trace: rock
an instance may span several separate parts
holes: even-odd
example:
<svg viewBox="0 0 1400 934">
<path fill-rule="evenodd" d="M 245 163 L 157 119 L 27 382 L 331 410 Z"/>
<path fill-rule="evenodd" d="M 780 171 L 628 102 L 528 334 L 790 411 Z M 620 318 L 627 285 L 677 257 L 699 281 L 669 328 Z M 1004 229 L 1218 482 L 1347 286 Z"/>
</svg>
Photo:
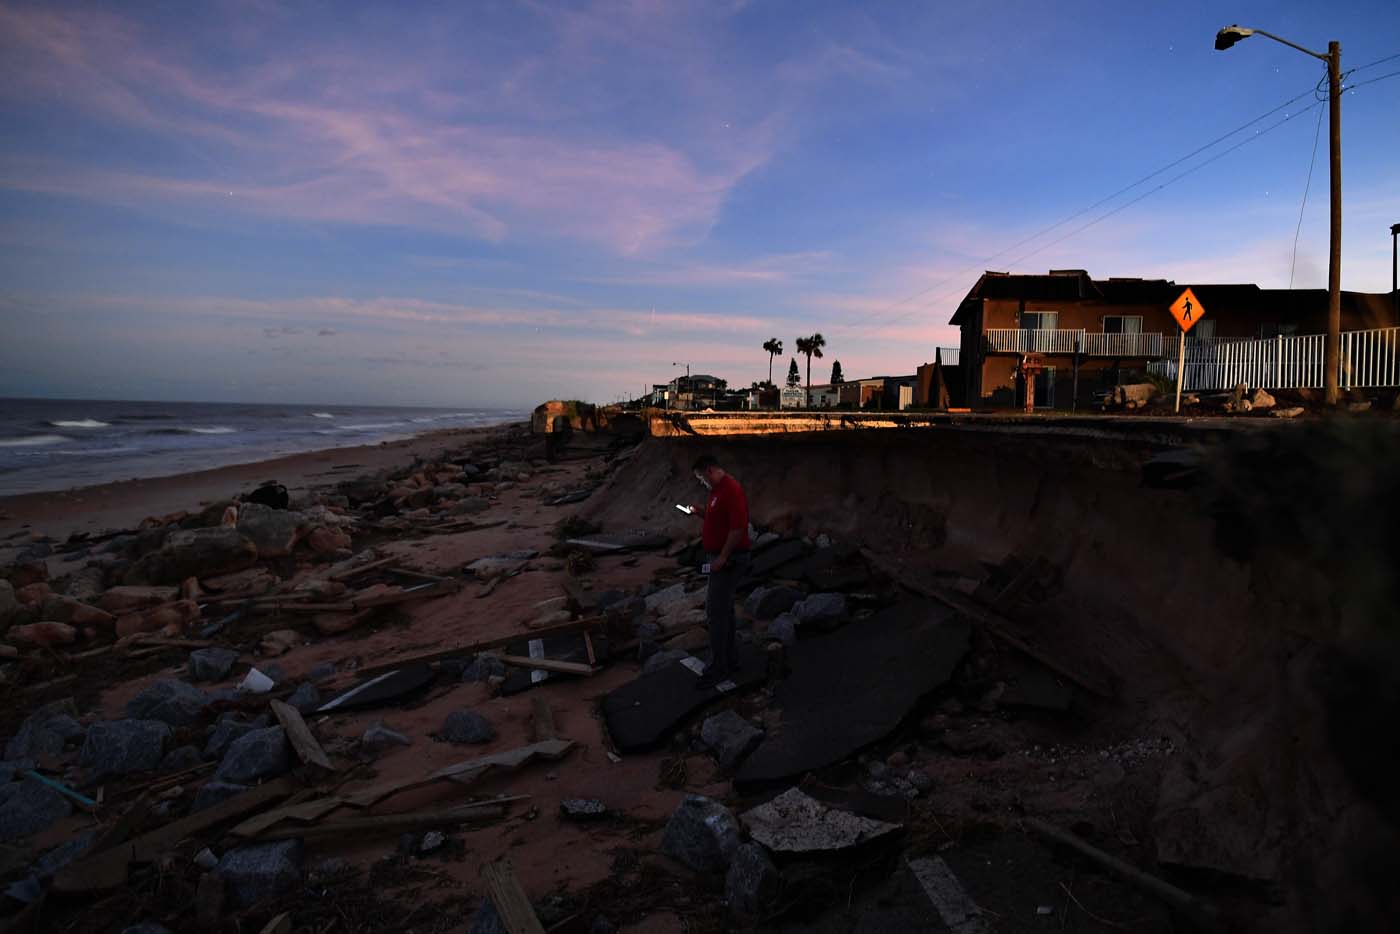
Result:
<svg viewBox="0 0 1400 934">
<path fill-rule="evenodd" d="M 249 790 L 251 786 L 212 780 L 205 783 L 196 794 L 190 809 L 192 813 L 198 812 L 221 803 L 242 793 Z"/>
<path fill-rule="evenodd" d="M 177 748 L 166 754 L 161 760 L 157 769 L 162 772 L 178 772 L 186 770 L 202 765 L 204 760 L 199 748 L 193 745 L 186 745 Z"/>
<path fill-rule="evenodd" d="M 1250 401 L 1254 410 L 1259 410 L 1273 408 L 1276 404 L 1276 399 L 1264 389 L 1260 388 L 1255 390 Z"/>
<path fill-rule="evenodd" d="M 60 645 L 69 645 L 77 642 L 78 632 L 76 628 L 66 623 L 47 621 L 11 626 L 7 633 L 7 639 L 15 644 L 47 648 Z"/>
<path fill-rule="evenodd" d="M 219 863 L 217 872 L 224 879 L 233 902 L 240 907 L 247 907 L 264 900 L 289 893 L 300 885 L 303 848 L 300 840 L 289 840 L 238 847 L 225 853 Z"/>
<path fill-rule="evenodd" d="M 411 745 L 412 739 L 390 728 L 379 722 L 370 726 L 361 737 L 361 744 L 376 752 L 381 751 L 393 745 Z"/>
<path fill-rule="evenodd" d="M 288 704 L 303 714 L 309 714 L 321 706 L 322 700 L 317 688 L 309 682 L 304 682 L 286 699 Z"/>
<path fill-rule="evenodd" d="M 792 788 L 766 803 L 742 814 L 743 822 L 755 842 L 776 853 L 809 855 L 834 852 L 857 846 L 879 837 L 898 832 L 901 825 L 867 818 L 819 802 L 797 788 Z"/>
<path fill-rule="evenodd" d="M 136 610 L 145 609 L 173 601 L 178 598 L 178 589 L 174 587 L 132 586 L 118 586 L 108 590 L 97 599 L 96 604 L 100 609 L 118 615 Z"/>
<path fill-rule="evenodd" d="M 793 646 L 797 640 L 797 618 L 790 613 L 785 613 L 769 623 L 765 635 L 766 640 L 779 642 L 786 646 Z"/>
<path fill-rule="evenodd" d="M 641 675 L 649 675 L 691 656 L 687 651 L 676 649 L 669 649 L 657 652 L 649 657 L 643 665 L 641 671 Z"/>
<path fill-rule="evenodd" d="M 308 680 L 312 682 L 322 681 L 333 676 L 336 672 L 336 667 L 334 663 L 330 662 L 324 662 L 313 667 L 307 676 Z"/>
<path fill-rule="evenodd" d="M 766 913 L 776 902 L 781 890 L 781 876 L 764 849 L 759 845 L 751 842 L 740 845 L 735 852 L 726 877 L 725 886 L 725 898 L 732 913 L 741 920 L 754 920 Z"/>
<path fill-rule="evenodd" d="M 274 657 L 282 655 L 302 642 L 302 638 L 296 630 L 275 630 L 264 635 L 260 641 L 258 649 L 260 654 L 269 657 Z"/>
<path fill-rule="evenodd" d="M 679 583 L 656 592 L 645 597 L 645 607 L 647 612 L 661 612 L 681 601 L 685 601 L 689 595 L 685 592 L 685 585 Z M 704 590 L 698 592 L 703 601 Z"/>
<path fill-rule="evenodd" d="M 191 576 L 205 576 L 229 573 L 250 567 L 258 558 L 257 546 L 235 528 L 218 527 L 203 529 L 181 530 L 170 533 L 159 551 L 147 554 L 129 568 L 123 578 L 126 584 L 177 584 Z"/>
<path fill-rule="evenodd" d="M 259 567 L 254 567 L 239 572 L 202 578 L 202 585 L 210 591 L 238 594 L 248 593 L 252 594 L 265 593 L 273 588 L 279 582 L 279 578 L 266 569 Z"/>
<path fill-rule="evenodd" d="M 606 806 L 600 801 L 596 799 L 569 798 L 561 801 L 560 808 L 561 816 L 567 819 L 580 822 L 599 820 L 609 816 L 609 812 Z"/>
<path fill-rule="evenodd" d="M 105 627 L 112 625 L 116 618 L 109 612 L 82 602 L 72 597 L 53 595 L 43 601 L 41 613 L 44 620 L 68 623 L 78 627 L 86 626 Z"/>
<path fill-rule="evenodd" d="M 1369 401 L 1358 401 L 1356 402 L 1351 402 L 1347 404 L 1347 410 L 1352 413 L 1363 413 L 1372 409 L 1372 403 Z"/>
<path fill-rule="evenodd" d="M 256 503 L 245 503 L 240 507 L 237 522 L 237 533 L 251 541 L 257 549 L 257 557 L 262 558 L 282 557 L 291 554 L 298 540 L 299 532 L 305 521 L 303 513 L 279 509 Z"/>
<path fill-rule="evenodd" d="M 68 799 L 57 791 L 31 778 L 0 786 L 0 843 L 8 843 L 44 830 L 55 821 L 71 814 L 72 807 Z"/>
<path fill-rule="evenodd" d="M 187 666 L 190 679 L 196 682 L 214 682 L 222 680 L 227 677 L 238 658 L 238 653 L 231 649 L 220 647 L 213 647 L 191 651 Z"/>
<path fill-rule="evenodd" d="M 847 600 L 844 594 L 836 593 L 822 593 L 809 596 L 794 606 L 792 612 L 799 625 L 820 628 L 828 628 L 844 623 L 848 613 Z"/>
<path fill-rule="evenodd" d="M 5 760 L 18 760 L 41 756 L 59 756 L 63 751 L 65 742 L 81 734 L 83 728 L 72 719 L 77 707 L 70 697 L 39 707 L 23 721 L 13 737 L 7 743 L 4 752 Z M 75 735 L 70 723 L 78 728 Z"/>
<path fill-rule="evenodd" d="M 506 673 L 506 666 L 498 657 L 488 654 L 480 654 L 470 663 L 462 669 L 460 681 L 469 682 L 484 682 L 493 677 L 504 677 Z"/>
<path fill-rule="evenodd" d="M 313 553 L 320 554 L 333 554 L 339 551 L 349 549 L 352 544 L 352 539 L 349 533 L 341 529 L 334 529 L 323 525 L 312 530 L 306 538 L 306 544 Z"/>
<path fill-rule="evenodd" d="M 449 714 L 440 732 L 441 738 L 449 742 L 461 744 L 481 744 L 489 742 L 496 737 L 496 730 L 488 720 L 480 714 L 473 711 L 461 710 Z"/>
<path fill-rule="evenodd" d="M 89 729 L 80 754 L 80 765 L 94 778 L 154 770 L 159 766 L 166 746 L 172 735 L 171 727 L 162 721 L 128 719 L 96 723 Z"/>
<path fill-rule="evenodd" d="M 167 631 L 176 635 L 201 617 L 199 605 L 192 600 L 179 600 L 137 613 L 128 613 L 118 618 L 115 625 L 115 632 L 120 637 L 149 632 Z"/>
<path fill-rule="evenodd" d="M 795 588 L 782 586 L 756 588 L 745 602 L 745 612 L 754 619 L 763 620 L 771 620 L 787 612 L 804 597 L 803 592 Z"/>
<path fill-rule="evenodd" d="M 53 594 L 47 582 L 39 581 L 15 588 L 15 595 L 19 603 L 32 608 L 38 608 Z"/>
<path fill-rule="evenodd" d="M 251 730 L 232 742 L 223 757 L 214 775 L 215 780 L 239 784 L 251 784 L 260 779 L 277 776 L 289 770 L 291 765 L 285 733 L 281 726 L 274 726 Z"/>
<path fill-rule="evenodd" d="M 1143 405 L 1150 401 L 1156 393 L 1156 386 L 1150 383 L 1120 385 L 1114 388 L 1113 393 L 1114 401 L 1121 405 L 1132 404 L 1136 407 Z"/>
<path fill-rule="evenodd" d="M 724 768 L 731 769 L 761 742 L 765 734 L 731 709 L 705 719 L 701 729 L 701 739 Z"/>
<path fill-rule="evenodd" d="M 224 878 L 214 871 L 205 871 L 201 875 L 196 888 L 194 899 L 194 913 L 199 929 L 208 931 L 218 929 L 227 898 L 227 888 Z"/>
<path fill-rule="evenodd" d="M 687 795 L 667 823 L 661 844 L 662 852 L 696 872 L 717 875 L 723 874 L 740 845 L 741 833 L 738 821 L 725 806 L 709 798 L 698 795 Z"/>
<path fill-rule="evenodd" d="M 204 758 L 209 760 L 222 758 L 230 745 L 236 740 L 257 727 L 253 724 L 243 720 L 233 713 L 229 713 L 222 716 L 210 733 L 203 752 Z"/>
<path fill-rule="evenodd" d="M 1287 407 L 1289 408 L 1274 409 L 1270 414 L 1273 418 L 1294 418 L 1303 414 L 1306 410 L 1302 407 Z"/>
<path fill-rule="evenodd" d="M 0 578 L 0 627 L 7 625 L 21 612 L 21 604 L 15 594 L 14 586 L 8 581 Z"/>
<path fill-rule="evenodd" d="M 447 839 L 445 835 L 438 831 L 428 831 L 423 837 L 418 849 L 419 853 L 430 853 L 440 848 L 445 844 Z"/>
<path fill-rule="evenodd" d="M 456 515 L 468 515 L 481 513 L 489 509 L 491 504 L 485 498 L 477 496 L 466 496 L 458 501 L 451 507 L 450 512 Z"/>
<path fill-rule="evenodd" d="M 126 712 L 128 717 L 135 720 L 158 720 L 175 727 L 191 725 L 200 718 L 209 701 L 204 692 L 183 681 L 171 680 L 162 680 L 153 683 L 127 703 Z"/>
</svg>

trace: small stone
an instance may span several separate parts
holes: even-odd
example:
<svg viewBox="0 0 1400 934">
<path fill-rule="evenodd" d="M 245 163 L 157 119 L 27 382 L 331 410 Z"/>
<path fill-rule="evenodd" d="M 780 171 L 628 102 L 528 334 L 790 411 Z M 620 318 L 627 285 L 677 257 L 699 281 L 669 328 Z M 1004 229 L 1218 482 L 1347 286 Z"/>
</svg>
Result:
<svg viewBox="0 0 1400 934">
<path fill-rule="evenodd" d="M 230 648 L 212 647 L 191 651 L 187 665 L 190 679 L 195 682 L 217 682 L 227 677 L 238 658 L 238 653 Z"/>
<path fill-rule="evenodd" d="M 487 682 L 493 677 L 504 677 L 506 673 L 506 667 L 497 656 L 487 654 L 480 654 L 472 662 L 462 669 L 461 680 L 465 682 Z"/>
<path fill-rule="evenodd" d="M 198 812 L 221 803 L 242 793 L 249 790 L 251 786 L 212 780 L 205 783 L 196 794 L 190 809 L 191 813 Z"/>
<path fill-rule="evenodd" d="M 661 844 L 662 852 L 696 872 L 719 875 L 724 873 L 740 844 L 742 834 L 737 820 L 727 808 L 712 799 L 698 795 L 688 795 L 673 814 L 666 827 Z"/>
<path fill-rule="evenodd" d="M 311 669 L 307 676 L 310 681 L 315 682 L 323 680 L 333 676 L 336 672 L 336 667 L 333 663 L 325 662 L 317 665 Z"/>
<path fill-rule="evenodd" d="M 160 764 L 165 746 L 172 737 L 171 728 L 165 723 L 155 720 L 127 720 L 95 723 L 88 731 L 80 755 L 80 766 L 95 779 L 110 775 L 123 775 L 156 769 Z"/>
<path fill-rule="evenodd" d="M 770 620 L 790 611 L 804 596 L 803 592 L 795 588 L 782 586 L 756 588 L 745 602 L 745 613 L 753 618 L 760 620 Z"/>
<path fill-rule="evenodd" d="M 193 859 L 193 863 L 198 867 L 205 870 L 212 870 L 218 863 L 218 858 L 207 846 L 198 852 Z"/>
<path fill-rule="evenodd" d="M 726 710 L 705 720 L 701 729 L 701 740 L 724 768 L 732 769 L 761 742 L 765 734 L 732 710 Z"/>
<path fill-rule="evenodd" d="M 227 852 L 219 862 L 217 873 L 224 878 L 233 901 L 240 907 L 250 906 L 262 900 L 283 895 L 297 888 L 301 881 L 302 845 L 300 840 L 289 840 L 240 847 Z"/>
<path fill-rule="evenodd" d="M 585 822 L 606 818 L 609 814 L 607 807 L 600 801 L 596 799 L 569 798 L 562 801 L 560 805 L 561 816 L 574 821 Z"/>
<path fill-rule="evenodd" d="M 370 726 L 361 737 L 362 745 L 376 752 L 381 752 L 394 745 L 411 745 L 412 739 L 378 722 Z"/>
<path fill-rule="evenodd" d="M 126 708 L 127 717 L 137 720 L 159 720 L 173 727 L 190 726 L 199 719 L 208 703 L 208 698 L 202 691 L 185 682 L 176 680 L 161 680 L 152 684 L 129 701 Z"/>
<path fill-rule="evenodd" d="M 284 730 L 280 725 L 249 731 L 231 744 L 222 759 L 214 776 L 216 780 L 238 784 L 249 784 L 261 779 L 277 776 L 289 770 L 291 764 Z"/>
<path fill-rule="evenodd" d="M 739 846 L 735 852 L 726 876 L 725 897 L 731 911 L 738 919 L 745 920 L 757 919 L 777 902 L 781 888 L 781 876 L 761 845 L 750 842 Z"/>
<path fill-rule="evenodd" d="M 319 692 L 313 684 L 306 682 L 299 686 L 287 700 L 287 704 L 304 714 L 309 714 L 321 706 L 322 700 Z"/>
<path fill-rule="evenodd" d="M 441 738 L 451 743 L 466 744 L 481 744 L 489 742 L 496 737 L 496 730 L 488 720 L 479 713 L 463 710 L 449 714 L 440 732 Z"/>
<path fill-rule="evenodd" d="M 420 853 L 431 853 L 442 847 L 445 843 L 447 838 L 444 834 L 438 831 L 430 831 L 423 836 L 422 841 L 418 848 Z"/>
</svg>

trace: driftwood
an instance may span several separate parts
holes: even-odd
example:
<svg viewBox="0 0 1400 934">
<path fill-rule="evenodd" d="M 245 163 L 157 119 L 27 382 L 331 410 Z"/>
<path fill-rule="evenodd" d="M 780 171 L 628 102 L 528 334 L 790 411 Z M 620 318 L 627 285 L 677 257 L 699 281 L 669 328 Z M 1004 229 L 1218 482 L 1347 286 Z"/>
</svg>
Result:
<svg viewBox="0 0 1400 934">
<path fill-rule="evenodd" d="M 510 666 L 556 673 L 586 676 L 591 676 L 599 670 L 592 665 L 545 658 L 533 658 L 524 656 L 506 655 L 499 655 L 499 660 L 503 663 Z"/>
<path fill-rule="evenodd" d="M 297 755 L 303 762 L 321 767 L 329 771 L 334 769 L 326 754 L 311 732 L 298 710 L 279 700 L 273 699 L 270 703 L 272 711 L 282 726 Z"/>
<path fill-rule="evenodd" d="M 495 908 L 503 928 L 510 934 L 544 934 L 544 930 L 530 902 L 524 893 L 508 861 L 503 859 L 485 866 L 482 873 L 485 879 L 488 893 Z"/>
</svg>

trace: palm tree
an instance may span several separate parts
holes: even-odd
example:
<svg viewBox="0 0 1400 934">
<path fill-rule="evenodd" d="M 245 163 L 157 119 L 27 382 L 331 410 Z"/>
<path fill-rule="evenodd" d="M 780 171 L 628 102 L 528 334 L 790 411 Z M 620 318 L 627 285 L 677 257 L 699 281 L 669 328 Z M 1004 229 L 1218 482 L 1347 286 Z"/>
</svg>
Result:
<svg viewBox="0 0 1400 934">
<path fill-rule="evenodd" d="M 776 338 L 771 338 L 762 345 L 764 350 L 770 354 L 770 360 L 768 378 L 769 385 L 772 383 L 772 364 L 774 356 L 783 354 L 783 345 L 782 341 Z"/>
<path fill-rule="evenodd" d="M 807 407 L 811 408 L 810 389 L 810 379 L 811 361 L 814 356 L 820 360 L 823 356 L 822 349 L 826 344 L 825 338 L 819 332 L 807 337 L 799 337 L 796 342 L 798 354 L 807 355 L 807 386 L 806 395 Z"/>
</svg>

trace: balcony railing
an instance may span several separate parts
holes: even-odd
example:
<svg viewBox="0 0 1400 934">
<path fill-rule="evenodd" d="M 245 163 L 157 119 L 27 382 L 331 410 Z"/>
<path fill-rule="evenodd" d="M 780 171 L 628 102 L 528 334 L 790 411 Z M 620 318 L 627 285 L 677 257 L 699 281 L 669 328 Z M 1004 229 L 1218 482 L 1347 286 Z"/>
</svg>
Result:
<svg viewBox="0 0 1400 934">
<path fill-rule="evenodd" d="M 1112 357 L 1158 357 L 1162 355 L 1163 335 L 1159 333 L 1090 333 L 1083 329 L 988 329 L 985 334 L 986 350 L 990 353 L 1027 353 L 1072 354 L 1077 350 L 1087 356 Z"/>
</svg>

